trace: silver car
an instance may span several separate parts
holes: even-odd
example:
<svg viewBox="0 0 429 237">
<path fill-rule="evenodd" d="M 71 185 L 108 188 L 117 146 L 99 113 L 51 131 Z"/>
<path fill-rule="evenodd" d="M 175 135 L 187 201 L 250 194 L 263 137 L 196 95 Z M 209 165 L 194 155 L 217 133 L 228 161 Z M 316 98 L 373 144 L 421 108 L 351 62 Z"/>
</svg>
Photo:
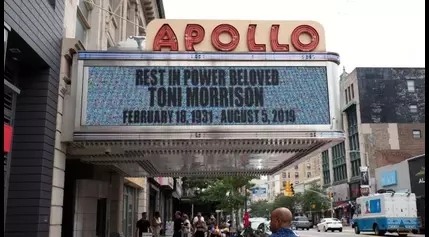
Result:
<svg viewBox="0 0 429 237">
<path fill-rule="evenodd" d="M 303 216 L 296 216 L 292 222 L 292 227 L 296 229 L 300 229 L 304 230 L 305 229 L 309 230 L 312 226 L 312 224 L 308 219 L 307 217 Z"/>
</svg>

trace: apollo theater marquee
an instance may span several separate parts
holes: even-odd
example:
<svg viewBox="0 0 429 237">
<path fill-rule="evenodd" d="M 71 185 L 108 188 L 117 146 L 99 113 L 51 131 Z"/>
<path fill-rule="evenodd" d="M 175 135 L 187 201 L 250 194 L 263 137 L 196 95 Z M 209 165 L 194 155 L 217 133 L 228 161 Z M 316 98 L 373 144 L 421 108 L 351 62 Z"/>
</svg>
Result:
<svg viewBox="0 0 429 237">
<path fill-rule="evenodd" d="M 316 22 L 288 21 L 275 22 L 257 21 L 161 20 L 152 21 L 148 27 L 144 50 L 126 51 L 80 51 L 74 61 L 71 93 L 66 99 L 65 131 L 61 139 L 69 143 L 68 154 L 89 163 L 109 166 L 127 176 L 183 176 L 240 174 L 245 175 L 257 175 L 272 174 L 287 166 L 298 162 L 302 158 L 322 151 L 344 140 L 344 135 L 341 131 L 341 114 L 339 108 L 338 68 L 339 58 L 338 54 L 326 52 L 323 26 Z"/>
</svg>

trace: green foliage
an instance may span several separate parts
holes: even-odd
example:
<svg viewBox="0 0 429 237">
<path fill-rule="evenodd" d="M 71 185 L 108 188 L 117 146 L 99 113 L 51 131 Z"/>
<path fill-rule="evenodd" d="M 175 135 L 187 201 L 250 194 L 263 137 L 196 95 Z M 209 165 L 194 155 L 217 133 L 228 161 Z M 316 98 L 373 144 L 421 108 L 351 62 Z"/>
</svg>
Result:
<svg viewBox="0 0 429 237">
<path fill-rule="evenodd" d="M 300 193 L 296 193 L 295 195 L 291 197 L 285 196 L 282 194 L 277 196 L 273 203 L 273 209 L 279 208 L 281 207 L 285 207 L 291 210 L 293 214 L 297 212 L 297 208 L 299 204 L 301 195 Z"/>
<path fill-rule="evenodd" d="M 329 209 L 330 205 L 330 201 L 327 195 L 323 195 L 327 192 L 322 189 L 319 185 L 313 184 L 302 193 L 295 193 L 295 195 L 291 197 L 284 196 L 283 194 L 279 194 L 275 199 L 273 203 L 266 203 L 266 204 L 258 202 L 251 205 L 252 209 L 252 216 L 259 215 L 264 212 L 261 210 L 270 210 L 270 212 L 276 208 L 285 207 L 291 210 L 294 214 L 299 212 L 299 208 L 303 212 L 311 211 L 315 212 Z"/>
<path fill-rule="evenodd" d="M 229 176 L 225 176 L 227 177 L 218 178 L 212 181 L 208 184 L 206 189 L 200 193 L 200 200 L 206 202 L 219 202 L 218 208 L 230 212 L 233 210 L 238 209 L 243 207 L 247 197 L 239 190 L 243 187 L 249 188 L 253 185 L 249 183 L 254 177 Z"/>
<path fill-rule="evenodd" d="M 264 217 L 268 218 L 270 216 L 273 209 L 273 203 L 268 203 L 268 202 L 264 200 L 264 201 L 253 202 L 249 207 L 250 209 L 251 217 Z"/>
<path fill-rule="evenodd" d="M 303 211 L 309 211 L 310 209 L 313 211 L 318 211 L 325 210 L 329 209 L 330 205 L 330 201 L 327 195 L 321 195 L 317 193 L 321 193 L 325 194 L 327 192 L 319 186 L 320 185 L 314 184 L 308 189 L 316 192 L 308 191 L 306 190 L 302 195 L 302 197 L 300 203 L 301 206 Z M 312 208 L 314 204 L 315 208 Z"/>
<path fill-rule="evenodd" d="M 216 177 L 188 177 L 190 178 L 186 178 L 185 184 L 186 188 L 193 189 L 201 189 L 199 190 L 205 189 L 211 184 L 216 181 L 220 179 Z"/>
</svg>

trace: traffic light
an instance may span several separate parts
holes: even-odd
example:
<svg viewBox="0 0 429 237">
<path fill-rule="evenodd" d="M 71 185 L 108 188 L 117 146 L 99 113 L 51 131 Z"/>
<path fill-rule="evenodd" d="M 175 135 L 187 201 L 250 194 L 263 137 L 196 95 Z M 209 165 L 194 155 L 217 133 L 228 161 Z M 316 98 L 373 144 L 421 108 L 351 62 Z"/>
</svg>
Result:
<svg viewBox="0 0 429 237">
<path fill-rule="evenodd" d="M 331 192 L 329 192 L 329 199 L 331 199 L 332 201 L 333 197 L 333 193 Z"/>
<path fill-rule="evenodd" d="M 285 187 L 285 191 L 284 195 L 287 196 L 291 196 L 291 183 L 287 181 Z"/>
<path fill-rule="evenodd" d="M 294 193 L 293 183 L 290 183 L 290 196 L 294 196 L 295 192 Z"/>
</svg>

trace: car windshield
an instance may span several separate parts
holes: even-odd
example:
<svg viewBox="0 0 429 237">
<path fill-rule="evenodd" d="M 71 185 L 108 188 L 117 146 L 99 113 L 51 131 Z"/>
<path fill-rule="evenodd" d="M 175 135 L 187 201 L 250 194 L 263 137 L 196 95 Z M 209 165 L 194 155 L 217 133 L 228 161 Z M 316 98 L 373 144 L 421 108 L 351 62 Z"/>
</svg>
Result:
<svg viewBox="0 0 429 237">
<path fill-rule="evenodd" d="M 330 219 L 327 219 L 327 221 L 340 221 L 338 219 L 334 218 Z"/>
<path fill-rule="evenodd" d="M 308 221 L 308 218 L 304 217 L 299 217 L 298 216 L 297 221 Z"/>
</svg>

